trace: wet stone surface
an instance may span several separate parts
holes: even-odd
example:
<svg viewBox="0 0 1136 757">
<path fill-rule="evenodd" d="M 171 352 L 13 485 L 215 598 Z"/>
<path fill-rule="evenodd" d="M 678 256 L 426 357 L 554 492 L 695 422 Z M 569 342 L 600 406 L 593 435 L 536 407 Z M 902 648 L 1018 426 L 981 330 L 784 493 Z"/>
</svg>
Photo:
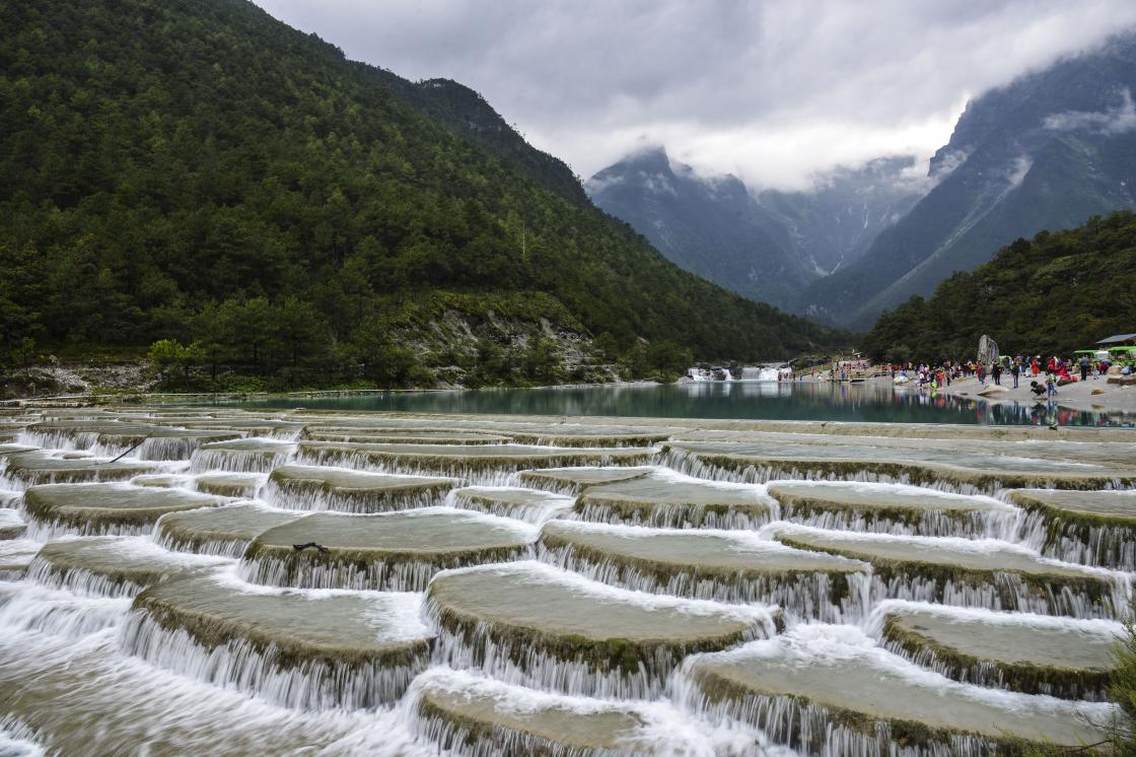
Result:
<svg viewBox="0 0 1136 757">
<path fill-rule="evenodd" d="M 641 465 L 650 461 L 654 454 L 651 449 L 626 448 L 549 447 L 537 445 L 502 444 L 490 445 L 396 444 L 357 444 L 326 442 L 306 442 L 300 444 L 300 457 L 306 462 L 334 465 L 338 462 L 354 466 L 373 466 L 387 471 L 406 470 L 418 473 L 459 476 L 475 479 L 491 479 L 496 474 L 504 474 L 535 467 L 625 465 Z"/>
<path fill-rule="evenodd" d="M 260 504 L 251 503 L 247 504 L 235 504 L 207 511 L 190 511 L 163 516 L 156 526 L 156 540 L 171 549 L 203 554 L 239 557 L 255 537 L 268 530 L 301 517 L 300 513 L 272 509 Z"/>
<path fill-rule="evenodd" d="M 584 488 L 595 485 L 611 483 L 643 477 L 651 472 L 652 468 L 626 467 L 602 467 L 583 466 L 579 467 L 539 469 L 522 471 L 516 476 L 522 484 L 535 488 L 552 490 L 571 495 L 579 494 Z"/>
<path fill-rule="evenodd" d="M 156 466 L 147 462 L 122 460 L 116 462 L 106 459 L 64 453 L 55 457 L 40 450 L 9 455 L 4 473 L 8 477 L 26 486 L 50 483 L 69 483 L 95 481 L 121 481 L 154 471 Z"/>
<path fill-rule="evenodd" d="M 264 482 L 265 476 L 255 473 L 220 473 L 218 474 L 204 474 L 196 476 L 193 480 L 193 486 L 198 491 L 224 497 L 242 497 L 249 498 L 253 497 Z"/>
<path fill-rule="evenodd" d="M 445 635 L 442 644 L 448 662 L 458 666 L 473 664 L 511 682 L 548 687 L 571 694 L 653 698 L 662 692 L 667 676 L 684 656 L 698 650 L 720 649 L 774 632 L 772 614 L 763 607 L 678 599 L 608 587 L 541 563 L 521 562 L 448 571 L 433 578 L 427 593 L 428 608 Z"/>
<path fill-rule="evenodd" d="M 536 489 L 509 487 L 465 487 L 453 491 L 447 499 L 447 504 L 454 506 L 501 516 L 514 518 L 533 523 L 541 523 L 552 518 L 566 515 L 575 506 L 575 498 Z"/>
<path fill-rule="evenodd" d="M 755 528 L 773 519 L 775 508 L 759 488 L 751 485 L 695 480 L 656 470 L 643 477 L 592 486 L 581 493 L 576 506 L 577 515 L 583 520 L 667 527 Z"/>
<path fill-rule="evenodd" d="M 548 548 L 563 546 L 575 548 L 598 559 L 606 558 L 679 571 L 688 570 L 703 575 L 743 579 L 748 576 L 822 572 L 841 573 L 862 572 L 868 568 L 866 563 L 833 555 L 789 548 L 772 541 L 757 538 L 745 532 L 634 528 L 583 523 L 554 521 L 545 525 L 541 533 L 541 543 Z"/>
<path fill-rule="evenodd" d="M 1093 520 L 1136 528 L 1136 491 L 1071 491 L 1032 489 L 1013 490 L 1009 494 L 1010 501 L 1023 507 L 1041 507 L 1072 518 L 1082 517 Z"/>
<path fill-rule="evenodd" d="M 458 485 L 455 479 L 440 477 L 394 475 L 340 468 L 289 464 L 278 467 L 269 475 L 269 484 L 276 491 L 270 492 L 271 502 L 281 507 L 302 510 L 337 510 L 347 512 L 377 512 L 438 504 L 446 493 Z"/>
<path fill-rule="evenodd" d="M 816 422 L 466 415 L 184 406 L 40 407 L 0 408 L 0 753 L 9 739 L 50 754 L 289 754 L 494 755 L 799 754 L 989 755 L 1096 743 L 1123 714 L 1107 698 L 1113 640 L 1126 632 L 1136 561 L 1136 436 L 1121 429 L 1043 429 Z"/>
<path fill-rule="evenodd" d="M 746 531 L 638 528 L 553 520 L 543 526 L 539 543 L 541 560 L 602 582 L 627 589 L 694 598 L 775 605 L 788 617 L 832 620 L 864 613 L 870 566 L 864 562 L 819 552 L 794 549 Z"/>
<path fill-rule="evenodd" d="M 1083 621 L 1043 617 L 1025 614 L 953 609 L 934 606 L 905 606 L 901 604 L 886 614 L 882 634 L 889 647 L 919 664 L 933 668 L 953 679 L 1038 694 L 1046 694 L 1073 699 L 1105 700 L 1109 674 L 1115 665 L 1115 651 L 1124 631 L 1122 624 L 1104 621 Z"/>
<path fill-rule="evenodd" d="M 241 583 L 227 568 L 218 572 L 186 574 L 151 586 L 134 599 L 135 612 L 122 640 L 127 651 L 166 668 L 197 675 L 208 682 L 253 690 L 286 706 L 315 709 L 336 707 L 367 708 L 399 698 L 412 678 L 427 667 L 432 633 L 421 621 L 421 599 L 415 595 L 374 592 L 305 592 L 298 590 L 270 590 Z M 314 690 L 296 689 L 306 681 L 317 681 Z M 201 660 L 213 660 L 220 664 L 203 665 Z"/>
<path fill-rule="evenodd" d="M 255 538 L 244 555 L 245 575 L 258 583 L 325 588 L 392 589 L 407 591 L 423 591 L 432 575 L 439 570 L 488 562 L 505 561 L 527 556 L 536 537 L 536 528 L 511 519 L 441 507 L 369 515 L 315 513 L 269 529 Z"/>
<path fill-rule="evenodd" d="M 1017 739 L 1035 743 L 1077 746 L 1102 741 L 1107 723 L 1107 709 L 1095 705 L 1029 698 L 1025 695 L 991 695 L 980 687 L 964 685 L 925 673 L 913 665 L 891 657 L 856 630 L 819 625 L 779 639 L 759 641 L 728 652 L 704 655 L 691 659 L 684 671 L 690 682 L 689 703 L 709 712 L 749 719 L 806 752 L 826 751 L 839 744 L 857 752 L 894 739 L 930 750 L 970 752 L 985 742 L 988 750 Z M 832 730 L 815 727 L 830 720 L 839 724 Z"/>
<path fill-rule="evenodd" d="M 685 442 L 664 444 L 665 460 L 687 473 L 733 476 L 741 480 L 762 480 L 782 478 L 820 478 L 853 479 L 869 476 L 879 480 L 918 484 L 936 484 L 989 493 L 1007 487 L 1047 486 L 1064 489 L 1098 489 L 1120 484 L 1126 486 L 1136 485 L 1136 462 L 1118 457 L 1125 452 L 1111 449 L 1098 455 L 1084 455 L 1084 461 L 1060 457 L 1047 449 L 1029 445 L 1019 448 L 977 450 L 973 444 L 949 444 L 942 441 L 907 440 L 901 445 L 891 440 L 866 440 L 859 444 L 846 439 L 813 440 L 774 440 L 747 442 Z"/>
<path fill-rule="evenodd" d="M 95 483 L 91 484 L 60 484 L 33 486 L 24 493 L 25 508 L 29 514 L 42 523 L 55 524 L 80 533 L 94 533 L 120 526 L 148 528 L 164 514 L 217 506 L 224 502 L 221 498 L 178 488 L 142 487 L 118 483 Z"/>
<path fill-rule="evenodd" d="M 1026 547 L 992 539 L 972 540 L 949 537 L 925 537 L 858 534 L 787 525 L 774 531 L 778 540 L 790 546 L 835 554 L 871 563 L 874 569 L 872 596 L 936 601 L 948 604 L 1034 612 L 1078 617 L 1125 618 L 1131 587 L 1125 575 L 1044 558 Z"/>
<path fill-rule="evenodd" d="M 131 595 L 147 585 L 156 583 L 184 571 L 221 564 L 222 559 L 173 552 L 163 549 L 145 537 L 92 537 L 51 542 L 41 548 L 28 572 L 32 577 L 48 585 L 67 587 L 80 593 L 99 594 L 114 596 Z"/>
<path fill-rule="evenodd" d="M 422 732 L 438 740 L 443 748 L 458 748 L 468 733 L 476 733 L 478 738 L 503 753 L 554 753 L 558 750 L 576 750 L 580 753 L 654 753 L 662 751 L 696 751 L 701 745 L 677 728 L 659 727 L 658 721 L 664 718 L 681 722 L 686 718 L 676 710 L 580 697 L 560 696 L 502 683 L 484 677 L 446 669 L 437 669 L 422 676 L 414 693 Z"/>
</svg>

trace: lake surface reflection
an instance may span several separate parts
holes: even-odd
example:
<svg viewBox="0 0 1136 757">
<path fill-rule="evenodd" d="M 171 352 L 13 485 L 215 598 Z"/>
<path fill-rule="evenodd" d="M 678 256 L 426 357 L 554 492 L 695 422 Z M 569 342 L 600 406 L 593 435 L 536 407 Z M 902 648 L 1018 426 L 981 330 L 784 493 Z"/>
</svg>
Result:
<svg viewBox="0 0 1136 757">
<path fill-rule="evenodd" d="M 1136 415 L 1113 411 L 1075 411 L 1053 405 L 1012 403 L 992 405 L 966 398 L 926 393 L 879 384 L 716 382 L 680 385 L 638 385 L 416 392 L 392 392 L 336 397 L 289 396 L 247 403 L 248 407 L 467 413 L 504 413 L 540 415 L 662 417 L 729 419 L 810 420 L 1030 425 L 1136 426 Z"/>
</svg>

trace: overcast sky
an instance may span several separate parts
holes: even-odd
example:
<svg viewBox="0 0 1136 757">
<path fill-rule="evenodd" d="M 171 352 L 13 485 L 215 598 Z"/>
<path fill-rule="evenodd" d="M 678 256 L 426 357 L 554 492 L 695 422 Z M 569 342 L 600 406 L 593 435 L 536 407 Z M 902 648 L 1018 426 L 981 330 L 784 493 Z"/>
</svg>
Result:
<svg viewBox="0 0 1136 757">
<path fill-rule="evenodd" d="M 854 165 L 883 154 L 913 153 L 925 158 L 946 141 L 967 99 L 1063 56 L 1092 48 L 1113 32 L 1136 24 L 1134 0 L 486 0 L 255 0 L 277 18 L 340 46 L 349 57 L 384 67 L 410 79 L 449 77 L 476 89 L 534 145 L 566 160 L 584 179 L 641 145 L 665 144 L 671 156 L 709 173 L 735 172 L 753 186 L 804 187 L 816 173 L 839 164 Z"/>
</svg>

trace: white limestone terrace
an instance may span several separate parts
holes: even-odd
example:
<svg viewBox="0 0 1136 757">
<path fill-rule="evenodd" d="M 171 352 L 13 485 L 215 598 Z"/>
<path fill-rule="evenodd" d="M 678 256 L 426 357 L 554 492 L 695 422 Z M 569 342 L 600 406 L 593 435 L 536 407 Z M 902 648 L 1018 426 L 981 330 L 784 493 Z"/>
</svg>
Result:
<svg viewBox="0 0 1136 757">
<path fill-rule="evenodd" d="M 779 511 L 777 501 L 768 496 L 764 486 L 750 484 L 703 480 L 662 467 L 654 467 L 641 476 L 589 486 L 579 494 L 575 514 L 582 520 L 666 527 L 755 528 L 778 518 Z"/>
<path fill-rule="evenodd" d="M 1079 619 L 993 611 L 985 609 L 949 607 L 930 603 L 889 600 L 877 604 L 867 624 L 867 631 L 889 650 L 955 680 L 1028 693 L 1042 693 L 1069 699 L 1105 701 L 1111 672 L 1116 667 L 1116 647 L 1125 634 L 1124 624 L 1100 619 Z"/>
<path fill-rule="evenodd" d="M 786 545 L 863 560 L 873 565 L 873 599 L 891 598 L 927 600 L 951 604 L 1085 617 L 1129 618 L 1132 594 L 1131 574 L 1058 561 L 1044 557 L 1026 546 L 996 539 L 968 539 L 957 537 L 928 537 L 834 531 L 781 522 L 770 525 L 764 532 Z"/>
<path fill-rule="evenodd" d="M 140 406 L 120 408 L 26 408 L 4 413 L 0 454 L 0 738 L 48 753 L 193 753 L 615 754 L 991 754 L 1032 744 L 1095 744 L 1119 712 L 1106 698 L 1112 643 L 1125 632 L 1134 556 L 1127 530 L 1135 517 L 1136 434 L 1116 429 L 1047 429 L 811 422 L 416 414 Z M 154 436 L 111 463 L 145 432 Z"/>
<path fill-rule="evenodd" d="M 1112 704 L 1068 701 L 959 683 L 891 654 L 853 625 L 802 625 L 774 639 L 756 641 L 733 650 L 688 657 L 676 682 L 677 697 L 690 711 L 716 719 L 739 719 L 761 728 L 776 741 L 789 744 L 806 753 L 865 754 L 886 749 L 893 738 L 931 753 L 977 754 L 992 751 L 1015 740 L 1075 747 L 1103 742 L 1118 709 Z"/>
<path fill-rule="evenodd" d="M 829 529 L 934 536 L 956 536 L 1008 538 L 1018 522 L 1021 510 L 997 498 L 975 494 L 967 495 L 902 484 L 858 481 L 809 481 L 777 480 L 767 483 L 767 493 L 780 504 L 782 517 L 787 520 Z"/>
<path fill-rule="evenodd" d="M 756 532 L 744 530 L 653 528 L 554 520 L 543 525 L 538 546 L 541 560 L 611 585 L 661 594 L 744 603 L 761 603 L 778 606 L 789 617 L 833 620 L 861 616 L 866 611 L 871 567 L 866 561 L 789 547 Z"/>
</svg>

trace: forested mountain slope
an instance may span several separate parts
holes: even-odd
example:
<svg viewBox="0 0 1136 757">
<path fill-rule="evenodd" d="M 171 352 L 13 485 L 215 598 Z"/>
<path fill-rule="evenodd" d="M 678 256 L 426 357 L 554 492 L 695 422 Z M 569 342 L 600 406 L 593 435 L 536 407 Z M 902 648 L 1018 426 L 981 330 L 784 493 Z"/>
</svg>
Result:
<svg viewBox="0 0 1136 757">
<path fill-rule="evenodd" d="M 903 361 L 953 359 L 972 357 L 981 334 L 990 334 L 1007 353 L 1064 354 L 1086 347 L 1111 334 L 1132 332 L 1136 319 L 1136 214 L 1120 211 L 1103 219 L 1095 218 L 1078 228 L 1067 231 L 1041 232 L 1030 241 L 1020 239 L 999 251 L 992 261 L 969 273 L 957 273 L 941 284 L 930 298 L 915 297 L 892 311 L 883 314 L 861 345 L 873 358 Z"/>
<path fill-rule="evenodd" d="M 570 332 L 624 350 L 641 338 L 710 357 L 777 357 L 831 343 L 831 331 L 745 300 L 673 267 L 632 230 L 591 206 L 564 181 L 565 166 L 495 128 L 487 103 L 458 85 L 411 85 L 384 71 L 346 60 L 337 48 L 285 26 L 245 0 L 119 0 L 83 3 L 53 1 L 0 6 L 0 128 L 5 148 L 0 154 L 0 252 L 6 274 L 0 278 L 3 353 L 31 338 L 48 347 L 144 346 L 166 336 L 199 343 L 214 361 L 242 362 L 259 373 L 285 366 L 381 363 L 392 349 L 411 346 L 414 360 L 426 368 L 476 362 L 494 350 L 477 332 L 478 324 L 538 323 L 532 334 Z M 471 337 L 447 343 L 446 332 Z"/>
<path fill-rule="evenodd" d="M 542 186 L 569 199 L 586 204 L 588 200 L 580 181 L 568 166 L 560 160 L 529 145 L 492 107 L 480 94 L 460 83 L 446 79 L 432 79 L 413 83 L 389 73 L 386 84 L 399 96 L 433 119 L 449 126 L 458 133 L 471 139 L 492 154 L 509 162 L 512 167 Z"/>
</svg>

